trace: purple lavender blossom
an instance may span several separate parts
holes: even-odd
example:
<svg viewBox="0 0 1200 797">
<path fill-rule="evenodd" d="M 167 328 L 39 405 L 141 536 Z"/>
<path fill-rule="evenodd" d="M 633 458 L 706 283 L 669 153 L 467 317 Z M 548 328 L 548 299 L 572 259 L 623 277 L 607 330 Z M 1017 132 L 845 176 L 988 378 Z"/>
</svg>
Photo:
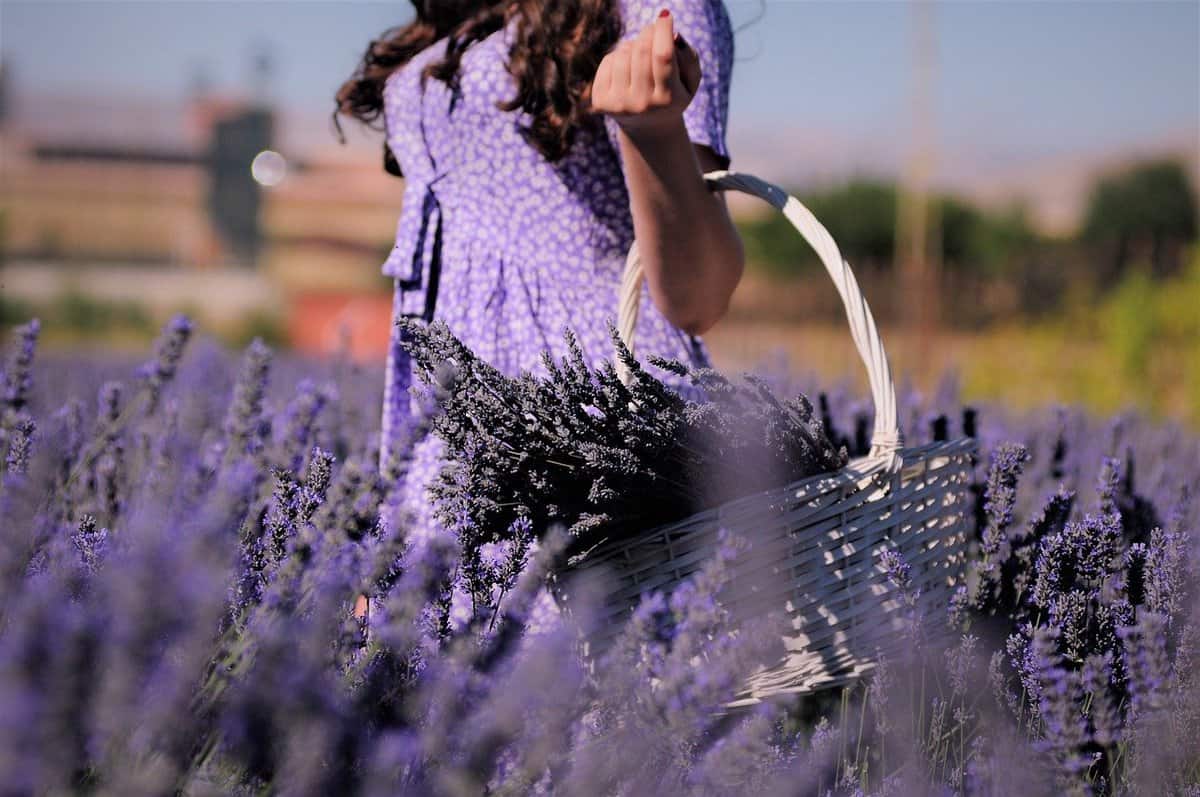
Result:
<svg viewBox="0 0 1200 797">
<path fill-rule="evenodd" d="M 980 562 L 971 570 L 975 579 L 972 602 L 978 605 L 991 604 L 997 597 L 1003 563 L 1011 553 L 1009 530 L 1013 523 L 1016 501 L 1017 485 L 1029 456 L 1027 447 L 1017 444 L 1005 444 L 992 453 L 983 506 L 987 521 L 980 535 Z"/>
<path fill-rule="evenodd" d="M 283 413 L 282 422 L 277 428 L 278 438 L 277 447 L 279 452 L 276 461 L 277 466 L 297 473 L 302 469 L 305 457 L 312 446 L 318 418 L 326 406 L 336 399 L 336 390 L 332 385 L 318 386 L 313 380 L 306 378 L 297 385 L 296 394 Z"/>
<path fill-rule="evenodd" d="M 1038 687 L 1038 713 L 1042 729 L 1042 746 L 1057 757 L 1062 767 L 1062 781 L 1070 783 L 1084 774 L 1092 762 L 1083 749 L 1088 740 L 1086 724 L 1079 710 L 1082 692 L 1077 673 L 1062 666 L 1059 660 L 1057 634 L 1050 628 L 1040 628 L 1034 633 L 1031 646 L 1033 668 Z"/>
<path fill-rule="evenodd" d="M 187 343 L 193 331 L 193 325 L 190 319 L 183 315 L 177 315 L 166 324 L 155 343 L 154 357 L 137 370 L 137 375 L 145 385 L 148 397 L 146 413 L 153 414 L 157 410 L 163 389 L 174 378 Z"/>
<path fill-rule="evenodd" d="M 1164 691 L 1170 672 L 1170 663 L 1167 656 L 1166 633 L 1166 617 L 1161 613 L 1143 610 L 1135 623 L 1118 627 L 1117 633 L 1123 645 L 1125 666 L 1128 675 L 1129 691 L 1132 702 L 1131 709 L 1135 716 L 1163 707 Z"/>
<path fill-rule="evenodd" d="M 1086 660 L 1081 674 L 1083 692 L 1090 702 L 1089 716 L 1092 728 L 1091 735 L 1094 742 L 1104 749 L 1121 741 L 1122 731 L 1122 719 L 1119 711 L 1112 698 L 1110 687 L 1112 679 L 1111 653 L 1105 656 L 1091 655 Z"/>
<path fill-rule="evenodd" d="M 886 549 L 879 554 L 879 560 L 885 577 L 896 589 L 899 594 L 900 614 L 906 641 L 905 649 L 912 655 L 925 641 L 925 618 L 921 600 L 921 588 L 913 583 L 911 567 L 903 555 L 896 549 Z"/>
<path fill-rule="evenodd" d="M 11 474 L 24 474 L 28 469 L 36 428 L 36 422 L 27 413 L 19 412 L 11 423 L 9 432 L 8 449 L 5 462 L 5 470 Z"/>
<path fill-rule="evenodd" d="M 903 593 L 907 594 L 911 591 L 912 585 L 911 568 L 899 552 L 893 549 L 887 549 L 879 555 L 880 563 L 883 568 L 885 576 Z"/>
<path fill-rule="evenodd" d="M 0 395 L 0 415 L 21 412 L 28 403 L 32 385 L 32 371 L 37 342 L 41 328 L 40 321 L 35 318 L 15 330 L 16 342 L 5 366 L 4 373 L 3 391 Z"/>
<path fill-rule="evenodd" d="M 988 516 L 1004 536 L 989 536 L 1003 587 L 990 615 L 973 614 L 969 635 L 944 655 L 921 637 L 905 637 L 926 656 L 882 661 L 872 681 L 748 709 L 725 709 L 749 671 L 780 654 L 780 629 L 769 622 L 731 629 L 723 599 L 735 594 L 739 557 L 732 541 L 671 595 L 649 591 L 612 649 L 600 655 L 578 643 L 604 612 L 582 588 L 554 626 L 530 633 L 535 601 L 562 555 L 561 528 L 524 547 L 541 532 L 521 516 L 510 528 L 481 529 L 483 556 L 496 608 L 453 628 L 445 619 L 460 559 L 438 541 L 415 547 L 387 509 L 388 476 L 378 473 L 374 389 L 344 380 L 327 393 L 319 364 L 273 361 L 276 389 L 253 362 L 231 398 L 228 356 L 214 352 L 142 375 L 214 388 L 164 394 L 157 412 L 128 412 L 139 392 L 97 387 L 128 366 L 85 371 L 64 364 L 21 380 L 22 409 L 41 431 L 24 473 L 7 473 L 0 487 L 0 781 L 13 793 L 417 793 L 579 794 L 624 793 L 887 795 L 931 794 L 1186 793 L 1195 771 L 1191 742 L 1200 726 L 1200 618 L 1193 598 L 1197 512 L 1182 496 L 1199 475 L 1196 441 L 1179 431 L 1125 418 L 1107 440 L 1083 414 L 1067 413 L 1059 434 L 1046 414 L 1007 419 L 991 406 L 977 416 L 979 440 L 993 448 L 1013 435 L 1043 441 L 1031 469 L 988 485 Z M 1146 514 L 1130 515 L 1132 455 L 1105 463 L 1112 450 L 1136 450 L 1148 501 L 1166 521 L 1141 533 Z M 877 578 L 906 601 L 919 579 L 908 558 L 893 550 L 880 557 Z M 837 388 L 821 406 L 833 425 L 854 428 L 853 392 Z M 908 397 L 902 415 L 917 425 L 955 408 Z M 1076 470 L 1098 490 L 1089 514 L 1075 511 Z M 371 595 L 369 616 L 352 616 L 357 593 Z M 101 394 L 95 425 L 80 409 Z M 1068 453 L 1055 465 L 1048 448 L 1056 439 Z M 207 460 L 202 451 L 215 438 L 221 455 Z M 243 444 L 225 459 L 225 443 L 240 436 Z M 997 700 L 978 699 L 990 678 Z"/>
<path fill-rule="evenodd" d="M 272 350 L 256 337 L 246 349 L 238 379 L 235 384 L 233 397 L 223 424 L 225 454 L 227 458 L 256 455 L 262 448 L 268 422 L 263 413 L 263 405 L 272 358 Z"/>
</svg>

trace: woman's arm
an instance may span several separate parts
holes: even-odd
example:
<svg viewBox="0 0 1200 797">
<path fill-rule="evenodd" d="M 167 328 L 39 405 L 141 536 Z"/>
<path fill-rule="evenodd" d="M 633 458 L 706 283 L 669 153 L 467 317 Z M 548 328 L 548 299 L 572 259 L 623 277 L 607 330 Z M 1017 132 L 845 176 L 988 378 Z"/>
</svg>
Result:
<svg viewBox="0 0 1200 797">
<path fill-rule="evenodd" d="M 691 144 L 682 116 L 701 80 L 698 54 L 674 35 L 672 17 L 660 16 L 633 39 L 622 41 L 600 64 L 589 95 L 594 110 L 608 113 L 617 123 L 636 236 L 651 297 L 667 319 L 690 334 L 699 335 L 713 326 L 726 312 L 731 295 L 743 272 L 744 250 L 721 193 L 709 191 L 702 178 L 703 172 L 721 168 L 719 158 L 707 147 Z"/>
<path fill-rule="evenodd" d="M 651 297 L 667 319 L 691 335 L 702 335 L 726 314 L 731 296 L 744 270 L 744 247 L 728 212 L 723 193 L 709 191 L 701 174 L 721 168 L 719 160 L 707 147 L 691 145 L 681 119 L 677 127 L 654 136 L 634 136 L 622 129 L 621 136 L 636 238 Z"/>
</svg>

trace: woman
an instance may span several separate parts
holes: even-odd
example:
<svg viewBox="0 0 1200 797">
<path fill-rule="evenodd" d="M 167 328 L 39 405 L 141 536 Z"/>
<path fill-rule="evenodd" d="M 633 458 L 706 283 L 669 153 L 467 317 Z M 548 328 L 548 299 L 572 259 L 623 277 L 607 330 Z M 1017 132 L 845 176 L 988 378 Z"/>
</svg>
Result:
<svg viewBox="0 0 1200 797">
<path fill-rule="evenodd" d="M 675 0 L 669 10 L 644 0 L 421 0 L 415 21 L 372 43 L 355 75 L 337 94 L 338 112 L 369 122 L 384 117 L 385 166 L 407 180 L 394 248 L 382 269 L 395 279 L 395 314 L 442 319 L 465 344 L 504 373 L 543 372 L 541 350 L 565 357 L 564 326 L 571 326 L 593 367 L 614 356 L 605 321 L 615 321 L 619 278 L 635 234 L 647 277 L 636 336 L 639 360 L 652 353 L 706 366 L 709 354 L 699 337 L 723 315 L 743 269 L 743 248 L 720 193 L 708 191 L 701 174 L 730 166 L 725 134 L 733 50 L 731 22 L 720 0 Z M 424 489 L 440 467 L 441 439 L 429 434 L 414 444 L 412 465 L 397 494 L 411 518 L 409 538 L 417 542 L 439 531 Z M 394 331 L 387 367 L 381 460 L 386 461 L 420 404 L 410 400 L 411 367 Z M 650 367 L 665 382 L 679 384 L 676 377 Z"/>
</svg>

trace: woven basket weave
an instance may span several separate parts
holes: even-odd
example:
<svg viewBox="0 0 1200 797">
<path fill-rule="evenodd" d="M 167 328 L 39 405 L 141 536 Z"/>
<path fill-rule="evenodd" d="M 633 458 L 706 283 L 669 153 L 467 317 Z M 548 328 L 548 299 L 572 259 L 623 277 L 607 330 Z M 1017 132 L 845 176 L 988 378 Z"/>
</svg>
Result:
<svg viewBox="0 0 1200 797">
<path fill-rule="evenodd" d="M 716 551 L 720 527 L 752 543 L 749 551 L 733 561 L 731 587 L 721 598 L 735 619 L 753 618 L 770 609 L 786 612 L 791 630 L 784 637 L 785 656 L 747 677 L 733 706 L 753 703 L 775 695 L 805 693 L 852 681 L 871 668 L 880 653 L 906 643 L 899 591 L 885 577 L 878 553 L 896 549 L 910 566 L 922 611 L 943 607 L 962 577 L 968 524 L 971 513 L 969 488 L 975 444 L 970 437 L 903 449 L 890 368 L 872 316 L 852 272 L 829 233 L 798 200 L 776 186 L 747 174 L 716 170 L 703 176 L 710 189 L 739 190 L 761 198 L 782 212 L 817 253 L 842 297 L 854 341 L 866 367 L 876 413 L 870 451 L 839 471 L 818 475 L 721 505 L 678 522 L 628 537 L 601 542 L 573 567 L 578 572 L 606 569 L 616 584 L 605 600 L 606 621 L 590 640 L 593 651 L 606 649 L 643 593 L 654 589 L 668 592 L 697 571 Z M 635 241 L 629 253 L 621 285 L 618 326 L 623 341 L 631 350 L 644 277 Z M 618 361 L 618 372 L 626 383 L 630 374 Z"/>
</svg>

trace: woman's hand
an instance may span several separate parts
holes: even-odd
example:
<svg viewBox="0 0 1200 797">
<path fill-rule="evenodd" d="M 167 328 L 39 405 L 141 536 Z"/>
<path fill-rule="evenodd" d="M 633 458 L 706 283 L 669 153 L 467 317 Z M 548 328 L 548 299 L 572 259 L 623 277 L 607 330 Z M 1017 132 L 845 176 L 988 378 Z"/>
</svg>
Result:
<svg viewBox="0 0 1200 797">
<path fill-rule="evenodd" d="M 651 299 L 669 322 L 691 335 L 701 335 L 726 313 L 730 298 L 744 270 L 744 248 L 720 193 L 710 191 L 703 178 L 704 170 L 715 166 L 699 155 L 699 146 L 690 141 L 684 113 L 701 82 L 700 56 L 673 30 L 673 18 L 666 13 L 644 28 L 636 38 L 624 41 L 604 57 L 583 96 L 592 111 L 609 114 L 618 125 L 618 147 L 629 193 L 634 231 Z"/>
<path fill-rule="evenodd" d="M 679 126 L 683 112 L 690 102 L 700 82 L 701 70 L 698 54 L 673 29 L 673 19 L 665 9 L 656 20 L 645 27 L 637 37 L 624 40 L 602 60 L 593 79 L 590 95 L 590 110 L 609 114 L 627 134 L 634 136 L 671 131 Z"/>
</svg>

